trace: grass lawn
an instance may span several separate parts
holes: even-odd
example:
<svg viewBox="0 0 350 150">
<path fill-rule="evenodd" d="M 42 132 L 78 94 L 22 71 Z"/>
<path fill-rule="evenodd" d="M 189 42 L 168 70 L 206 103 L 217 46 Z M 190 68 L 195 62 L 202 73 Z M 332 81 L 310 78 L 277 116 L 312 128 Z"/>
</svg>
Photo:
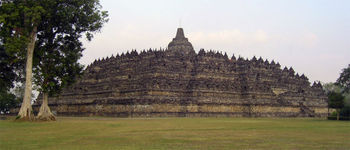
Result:
<svg viewBox="0 0 350 150">
<path fill-rule="evenodd" d="M 350 149 L 350 121 L 332 121 L 320 119 L 298 118 L 129 118 L 104 118 L 96 117 L 92 118 L 78 117 L 61 117 L 55 122 L 16 122 L 9 120 L 0 120 L 0 149 L 33 149 L 37 150 L 42 149 L 81 149 L 85 150 L 108 149 L 217 149 Z"/>
</svg>

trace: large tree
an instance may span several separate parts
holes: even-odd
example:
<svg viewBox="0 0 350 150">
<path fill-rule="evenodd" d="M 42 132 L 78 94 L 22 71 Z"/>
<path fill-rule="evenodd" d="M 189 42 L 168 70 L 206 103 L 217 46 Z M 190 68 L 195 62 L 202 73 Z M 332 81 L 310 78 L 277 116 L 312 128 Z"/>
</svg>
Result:
<svg viewBox="0 0 350 150">
<path fill-rule="evenodd" d="M 340 73 L 340 77 L 338 78 L 336 83 L 342 86 L 343 88 L 344 86 L 344 92 L 350 93 L 350 65 L 349 63 L 348 67 L 343 69 L 341 75 Z"/>
<path fill-rule="evenodd" d="M 3 41 L 5 52 L 12 57 L 16 57 L 19 59 L 26 60 L 25 77 L 25 92 L 22 104 L 19 113 L 20 119 L 27 120 L 33 120 L 34 118 L 31 105 L 32 81 L 32 75 L 33 55 L 37 32 L 38 32 L 38 26 L 41 19 L 41 15 L 46 11 L 40 6 L 40 2 L 35 0 L 4 0 L 0 8 L 0 35 Z"/>
<path fill-rule="evenodd" d="M 34 66 L 35 80 L 44 96 L 43 102 L 39 114 L 39 118 L 50 118 L 51 115 L 47 105 L 47 95 L 57 93 L 61 88 L 71 82 L 75 75 L 81 73 L 81 66 L 76 62 L 81 56 L 82 49 L 79 40 L 84 33 L 89 41 L 91 40 L 93 33 L 100 30 L 102 26 L 107 20 L 107 12 L 100 10 L 101 6 L 98 0 L 6 0 L 1 7 L 4 8 L 0 13 L 1 28 L 7 29 L 1 35 L 5 37 L 4 45 L 8 45 L 7 49 L 15 54 L 20 54 L 26 51 L 26 87 L 23 102 L 19 114 L 20 118 L 25 119 L 32 119 L 32 110 L 30 100 L 30 96 L 32 84 L 33 59 L 34 47 L 38 50 L 34 58 Z M 10 47 L 15 44 L 15 47 Z"/>
</svg>

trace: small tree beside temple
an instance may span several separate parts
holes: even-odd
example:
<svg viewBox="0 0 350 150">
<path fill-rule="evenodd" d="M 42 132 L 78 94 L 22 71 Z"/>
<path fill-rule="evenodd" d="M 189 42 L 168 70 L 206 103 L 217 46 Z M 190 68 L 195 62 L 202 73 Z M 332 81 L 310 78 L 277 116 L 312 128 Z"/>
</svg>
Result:
<svg viewBox="0 0 350 150">
<path fill-rule="evenodd" d="M 38 40 L 37 40 L 35 57 L 38 65 L 35 66 L 34 73 L 35 83 L 40 86 L 40 90 L 42 94 L 43 100 L 37 118 L 41 120 L 55 120 L 55 119 L 48 106 L 48 97 L 59 93 L 62 88 L 74 82 L 77 77 L 82 74 L 83 66 L 77 61 L 81 58 L 83 49 L 80 39 L 85 32 L 88 40 L 92 39 L 92 33 L 100 30 L 105 22 L 107 22 L 107 12 L 103 11 L 100 11 L 101 6 L 98 0 L 76 0 L 58 1 L 52 0 L 52 1 L 44 4 L 43 8 L 50 8 L 43 17 L 44 21 L 41 26 L 42 32 L 38 34 Z"/>
<path fill-rule="evenodd" d="M 339 120 L 340 115 L 340 111 L 344 106 L 344 97 L 341 93 L 337 93 L 337 92 L 332 91 L 328 93 L 328 97 L 329 99 L 328 104 L 330 108 L 332 108 L 336 109 L 337 116 L 337 120 Z"/>
</svg>

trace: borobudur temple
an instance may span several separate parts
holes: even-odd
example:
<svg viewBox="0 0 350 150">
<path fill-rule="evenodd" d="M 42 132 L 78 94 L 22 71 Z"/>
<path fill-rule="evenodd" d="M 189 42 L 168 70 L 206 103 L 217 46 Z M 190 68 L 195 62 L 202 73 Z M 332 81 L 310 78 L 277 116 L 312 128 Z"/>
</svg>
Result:
<svg viewBox="0 0 350 150">
<path fill-rule="evenodd" d="M 192 45 L 184 35 L 183 28 L 178 28 L 175 36 L 166 49 L 143 51 L 139 53 L 135 50 L 115 56 L 95 61 L 86 68 L 82 77 L 78 79 L 72 86 L 65 88 L 59 96 L 49 98 L 49 105 L 52 111 L 59 115 L 72 116 L 96 116 L 141 117 L 176 116 L 196 116 L 205 117 L 232 116 L 255 117 L 323 117 L 327 115 L 327 98 L 319 82 L 311 85 L 306 76 L 297 74 L 292 68 L 281 69 L 279 62 L 269 61 L 254 57 L 250 60 L 234 56 L 230 58 L 225 54 L 201 49 L 197 54 Z M 40 102 L 34 104 L 34 109 L 38 110 Z"/>
</svg>

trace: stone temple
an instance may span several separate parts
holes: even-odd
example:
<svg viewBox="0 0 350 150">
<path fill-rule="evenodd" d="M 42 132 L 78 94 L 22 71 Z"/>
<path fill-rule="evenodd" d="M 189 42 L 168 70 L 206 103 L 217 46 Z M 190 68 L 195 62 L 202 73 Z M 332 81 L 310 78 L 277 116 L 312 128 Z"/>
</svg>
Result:
<svg viewBox="0 0 350 150">
<path fill-rule="evenodd" d="M 229 58 L 226 54 L 201 49 L 197 54 L 191 44 L 184 35 L 183 28 L 178 28 L 176 35 L 165 50 L 151 50 L 139 52 L 134 50 L 127 53 L 96 61 L 91 64 L 85 69 L 84 74 L 76 83 L 65 89 L 59 96 L 49 98 L 49 105 L 52 111 L 59 115 L 72 116 L 95 116 L 142 117 L 175 116 L 216 116 L 271 117 L 323 117 L 327 115 L 327 98 L 320 83 L 313 83 L 311 87 L 306 76 L 297 74 L 292 68 L 281 69 L 280 64 L 273 61 L 269 61 L 254 57 L 250 60 L 233 57 Z M 34 109 L 38 110 L 40 103 L 34 104 Z"/>
</svg>

